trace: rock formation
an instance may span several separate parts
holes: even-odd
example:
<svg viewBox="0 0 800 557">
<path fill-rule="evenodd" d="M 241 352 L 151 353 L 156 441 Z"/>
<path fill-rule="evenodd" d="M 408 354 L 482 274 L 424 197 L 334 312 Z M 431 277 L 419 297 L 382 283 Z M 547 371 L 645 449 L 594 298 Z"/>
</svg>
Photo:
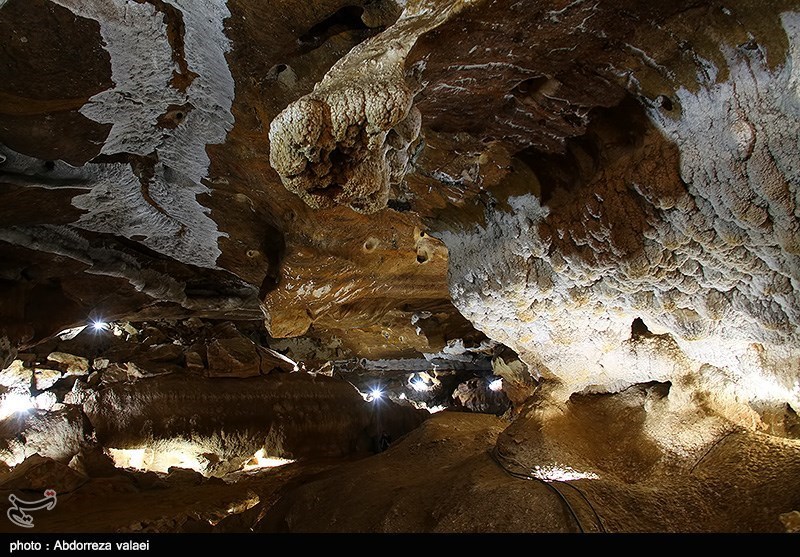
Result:
<svg viewBox="0 0 800 557">
<path fill-rule="evenodd" d="M 36 519 L 43 531 L 198 532 L 294 531 L 451 532 L 796 531 L 800 497 L 796 483 L 800 437 L 800 223 L 797 212 L 800 178 L 800 7 L 794 2 L 511 0 L 0 0 L 0 499 L 56 481 L 70 498 Z M 111 493 L 125 500 L 126 510 L 92 507 Z"/>
</svg>

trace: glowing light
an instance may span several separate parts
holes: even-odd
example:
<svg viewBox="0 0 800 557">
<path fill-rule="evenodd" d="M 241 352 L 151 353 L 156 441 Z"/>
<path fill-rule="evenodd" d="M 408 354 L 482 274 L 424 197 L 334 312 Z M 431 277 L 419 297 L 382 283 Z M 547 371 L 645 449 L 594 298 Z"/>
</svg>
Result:
<svg viewBox="0 0 800 557">
<path fill-rule="evenodd" d="M 104 330 L 108 328 L 108 323 L 101 321 L 94 321 L 93 320 L 92 325 L 93 330 L 98 331 Z"/>
<path fill-rule="evenodd" d="M 568 481 L 582 479 L 599 479 L 598 475 L 592 472 L 580 472 L 568 466 L 551 465 L 549 466 L 536 466 L 532 471 L 531 475 L 535 478 L 548 482 L 557 481 Z"/>
<path fill-rule="evenodd" d="M 411 382 L 412 388 L 419 392 L 426 392 L 432 389 L 430 385 L 429 385 L 421 379 L 416 379 Z"/>
<path fill-rule="evenodd" d="M 122 468 L 126 468 L 145 469 L 145 465 L 146 449 L 118 449 L 111 448 L 106 449 L 117 467 Z"/>
<path fill-rule="evenodd" d="M 108 448 L 107 452 L 114 462 L 115 466 L 121 468 L 132 468 L 141 470 L 167 473 L 171 467 L 186 468 L 200 472 L 204 472 L 205 467 L 197 457 L 197 449 L 188 445 L 182 446 L 177 442 L 163 444 L 163 448 L 152 448 L 122 449 Z"/>
<path fill-rule="evenodd" d="M 491 391 L 495 391 L 496 392 L 502 390 L 503 386 L 503 382 L 501 377 L 490 382 L 488 386 Z"/>
<path fill-rule="evenodd" d="M 4 397 L 0 403 L 0 420 L 16 414 L 26 412 L 34 408 L 34 402 L 30 396 L 21 393 L 11 392 Z"/>
<path fill-rule="evenodd" d="M 267 347 L 261 347 L 268 353 L 292 366 L 292 371 L 295 372 L 300 371 L 302 363 L 295 362 L 294 360 L 283 354 L 275 350 L 271 349 Z"/>
<path fill-rule="evenodd" d="M 429 407 L 424 408 L 429 411 L 431 413 L 437 413 L 442 411 L 446 409 L 447 408 L 443 405 L 439 405 L 435 406 Z"/>
<path fill-rule="evenodd" d="M 243 466 L 243 470 L 247 471 L 260 468 L 272 468 L 286 465 L 294 462 L 294 460 L 286 459 L 275 457 L 267 457 L 264 449 L 262 448 L 256 452 L 250 462 Z"/>
<path fill-rule="evenodd" d="M 375 402 L 381 399 L 385 395 L 381 388 L 375 387 L 366 393 L 356 389 L 364 400 L 368 402 Z"/>
</svg>

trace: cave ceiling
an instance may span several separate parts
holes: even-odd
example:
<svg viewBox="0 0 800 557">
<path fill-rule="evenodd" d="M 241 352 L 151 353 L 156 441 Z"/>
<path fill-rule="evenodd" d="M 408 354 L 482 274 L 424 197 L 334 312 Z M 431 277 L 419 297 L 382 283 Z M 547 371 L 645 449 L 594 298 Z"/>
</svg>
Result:
<svg viewBox="0 0 800 557">
<path fill-rule="evenodd" d="M 208 410 L 193 449 L 216 475 L 234 470 L 263 445 L 258 428 L 240 416 L 280 424 L 271 444 L 287 456 L 347 455 L 379 430 L 360 397 L 332 379 L 299 378 L 282 372 L 345 370 L 364 392 L 373 381 L 413 394 L 408 374 L 431 392 L 427 407 L 444 405 L 521 418 L 505 431 L 495 421 L 467 425 L 510 454 L 534 468 L 554 458 L 616 477 L 596 497 L 645 497 L 625 486 L 660 472 L 664 461 L 687 462 L 729 434 L 751 448 L 754 433 L 777 435 L 776 448 L 795 470 L 800 390 L 800 7 L 796 1 L 633 0 L 0 0 L 0 352 L 6 393 L 32 380 L 37 402 L 64 413 L 65 441 L 44 456 L 68 461 L 88 419 L 104 445 L 129 448 L 179 437 L 183 409 L 197 399 L 222 408 L 244 390 L 250 397 L 233 416 Z M 630 423 L 646 441 L 622 450 L 621 464 L 605 460 L 582 438 L 582 425 L 617 415 L 602 432 L 616 448 L 619 423 Z M 310 399 L 321 424 L 339 405 L 348 408 L 330 427 L 310 434 L 288 416 Z M 28 449 L 10 441 L 0 448 L 7 465 L 17 464 L 49 443 L 33 438 Z M 409 406 L 395 418 L 398 438 L 428 417 Z M 619 501 L 618 529 L 636 530 Z M 107 412 L 121 405 L 131 408 L 120 423 Z M 504 380 L 501 396 L 480 381 Z M 576 441 L 569 448 L 552 441 L 561 435 Z M 244 430 L 234 443 L 219 432 Z M 303 499 L 281 512 L 302 512 Z M 474 373 L 471 383 L 448 372 Z M 590 398 L 622 393 L 616 402 Z"/>
</svg>

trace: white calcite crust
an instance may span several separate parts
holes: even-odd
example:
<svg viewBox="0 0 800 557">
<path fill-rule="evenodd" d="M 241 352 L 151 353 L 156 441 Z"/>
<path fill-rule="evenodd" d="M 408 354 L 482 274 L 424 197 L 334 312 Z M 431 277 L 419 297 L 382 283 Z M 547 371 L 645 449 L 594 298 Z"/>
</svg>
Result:
<svg viewBox="0 0 800 557">
<path fill-rule="evenodd" d="M 739 423 L 759 425 L 749 408 L 786 403 L 800 410 L 800 276 L 797 209 L 800 180 L 797 147 L 800 136 L 800 99 L 798 95 L 800 15 L 788 12 L 781 18 L 791 46 L 785 63 L 771 71 L 755 53 L 728 50 L 729 76 L 725 82 L 701 82 L 696 92 L 680 89 L 676 95 L 682 112 L 676 119 L 663 116 L 654 109 L 649 114 L 657 130 L 679 147 L 679 179 L 670 185 L 665 167 L 675 162 L 663 159 L 649 171 L 629 174 L 622 182 L 596 180 L 577 200 L 584 204 L 579 223 L 564 217 L 564 206 L 543 207 L 533 193 L 508 199 L 511 209 L 487 211 L 486 225 L 441 235 L 450 252 L 450 290 L 457 308 L 489 337 L 516 349 L 533 373 L 562 382 L 553 395 L 562 399 L 579 390 L 616 392 L 632 384 L 650 381 L 671 381 L 674 391 L 670 398 L 681 398 L 681 390 L 702 395 Z M 638 316 L 655 336 L 632 336 L 631 325 Z M 650 153 L 645 161 L 658 161 L 658 153 Z"/>
<path fill-rule="evenodd" d="M 124 0 L 54 0 L 78 16 L 96 20 L 111 60 L 113 87 L 94 96 L 80 109 L 81 114 L 97 122 L 112 125 L 110 132 L 101 150 L 102 155 L 127 154 L 158 157 L 145 194 L 139 179 L 128 164 L 109 165 L 97 172 L 87 168 L 87 173 L 97 180 L 91 191 L 72 200 L 76 207 L 88 211 L 76 225 L 89 230 L 134 237 L 148 247 L 186 263 L 214 268 L 221 252 L 216 242 L 222 234 L 195 197 L 210 190 L 200 181 L 207 176 L 210 161 L 206 149 L 206 145 L 223 143 L 233 124 L 231 109 L 234 96 L 234 82 L 225 57 L 231 46 L 223 30 L 223 20 L 230 16 L 225 0 L 166 0 L 167 4 L 180 11 L 184 26 L 183 42 L 187 67 L 195 76 L 185 91 L 171 84 L 175 64 L 163 13 L 150 4 Z M 175 128 L 159 127 L 158 120 L 174 106 L 191 106 Z"/>
</svg>

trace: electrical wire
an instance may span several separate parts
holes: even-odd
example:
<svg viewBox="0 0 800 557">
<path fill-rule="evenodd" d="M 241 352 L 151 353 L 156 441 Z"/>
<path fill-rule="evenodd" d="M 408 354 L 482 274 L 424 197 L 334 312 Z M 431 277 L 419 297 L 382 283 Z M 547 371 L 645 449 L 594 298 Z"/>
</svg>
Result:
<svg viewBox="0 0 800 557">
<path fill-rule="evenodd" d="M 553 483 L 557 483 L 567 485 L 577 492 L 595 516 L 599 531 L 603 533 L 608 532 L 601 517 L 594 506 L 582 490 L 572 483 L 556 480 L 552 480 Z M 493 450 L 497 454 L 492 454 L 498 464 L 507 472 L 514 475 L 514 477 L 520 477 L 524 479 L 532 479 L 541 481 L 551 486 L 551 482 L 547 482 L 529 474 L 513 473 L 500 463 L 496 457 L 502 458 L 503 460 L 510 461 L 520 468 L 525 469 L 526 467 L 516 459 L 502 454 L 496 445 Z M 563 494 L 559 491 L 559 495 L 564 498 Z"/>
<path fill-rule="evenodd" d="M 576 512 L 565 495 L 551 483 L 530 475 L 511 471 L 500 461 L 500 458 L 510 459 L 502 455 L 497 447 L 494 447 L 489 453 L 491 457 L 501 469 L 514 478 L 526 480 L 536 480 L 543 484 L 555 493 L 565 505 L 572 517 L 581 533 L 586 533 Z"/>
<path fill-rule="evenodd" d="M 695 463 L 691 468 L 689 473 L 693 474 L 698 465 L 724 440 L 728 438 L 732 435 L 741 431 L 737 429 L 734 429 L 722 437 L 721 437 L 709 447 L 709 448 Z"/>
<path fill-rule="evenodd" d="M 558 481 L 558 483 L 566 485 L 570 487 L 576 491 L 581 497 L 589 507 L 592 511 L 595 517 L 601 533 L 607 533 L 605 526 L 600 516 L 590 501 L 581 489 L 579 489 L 576 485 L 566 482 Z"/>
</svg>

